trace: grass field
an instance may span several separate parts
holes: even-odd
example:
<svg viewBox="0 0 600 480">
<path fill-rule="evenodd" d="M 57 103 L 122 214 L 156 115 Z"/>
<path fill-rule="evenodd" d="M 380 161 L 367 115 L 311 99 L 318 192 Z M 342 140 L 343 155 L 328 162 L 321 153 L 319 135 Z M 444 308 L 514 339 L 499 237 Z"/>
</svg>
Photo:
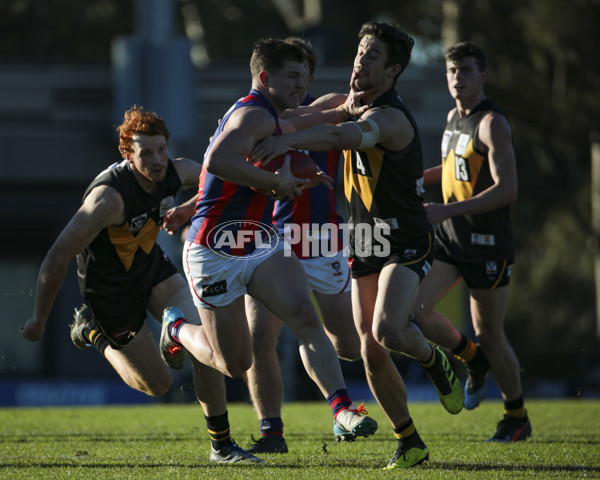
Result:
<svg viewBox="0 0 600 480">
<path fill-rule="evenodd" d="M 600 478 L 600 401 L 582 400 L 529 401 L 527 405 L 533 428 L 533 435 L 528 441 L 511 444 L 486 443 L 501 415 L 503 405 L 498 401 L 484 402 L 478 409 L 451 417 L 436 403 L 412 403 L 411 412 L 416 425 L 431 453 L 429 461 L 410 470 L 387 472 L 381 470 L 393 453 L 396 444 L 389 424 L 376 404 L 365 405 L 381 427 L 374 436 L 351 443 L 337 443 L 332 435 L 330 414 L 324 402 L 284 404 L 285 435 L 291 452 L 285 455 L 265 455 L 266 466 L 209 464 L 209 442 L 201 409 L 198 405 L 166 404 L 134 407 L 14 408 L 0 410 L 0 479 L 7 479 L 225 479 L 229 480 L 258 478 L 284 480 L 295 479 L 452 479 Z M 230 404 L 229 409 L 233 436 L 241 446 L 249 446 L 251 434 L 257 435 L 258 425 L 253 409 L 248 404 Z"/>
</svg>

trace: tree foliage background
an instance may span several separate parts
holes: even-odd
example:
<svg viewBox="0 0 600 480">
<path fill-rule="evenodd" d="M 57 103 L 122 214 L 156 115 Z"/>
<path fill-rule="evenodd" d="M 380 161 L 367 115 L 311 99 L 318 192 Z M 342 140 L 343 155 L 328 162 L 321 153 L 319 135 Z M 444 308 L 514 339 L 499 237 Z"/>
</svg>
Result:
<svg viewBox="0 0 600 480">
<path fill-rule="evenodd" d="M 321 1 L 321 22 L 289 22 L 276 7 L 277 2 L 290 5 L 301 14 L 303 1 L 263 0 L 176 0 L 178 33 L 190 36 L 203 49 L 207 62 L 223 59 L 248 59 L 253 41 L 261 36 L 305 35 L 321 48 L 323 62 L 350 64 L 354 54 L 358 29 L 365 20 L 394 21 L 428 47 L 442 44 L 449 27 L 458 40 L 476 41 L 488 54 L 489 67 L 488 94 L 496 99 L 513 124 L 519 170 L 519 198 L 513 212 L 518 251 L 506 330 L 526 370 L 547 375 L 581 374 L 600 384 L 600 350 L 596 332 L 593 256 L 598 243 L 590 227 L 590 134 L 600 131 L 600 62 L 597 55 L 600 44 L 600 0 L 421 0 Z M 0 38 L 0 62 L 110 62 L 110 41 L 116 35 L 134 33 L 135 0 L 4 0 L 0 6 L 3 34 Z"/>
</svg>

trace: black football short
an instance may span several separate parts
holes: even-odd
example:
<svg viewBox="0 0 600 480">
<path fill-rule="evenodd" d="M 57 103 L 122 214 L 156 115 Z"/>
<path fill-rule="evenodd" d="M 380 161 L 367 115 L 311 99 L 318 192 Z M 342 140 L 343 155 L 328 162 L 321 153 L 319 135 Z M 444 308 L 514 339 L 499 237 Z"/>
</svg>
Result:
<svg viewBox="0 0 600 480">
<path fill-rule="evenodd" d="M 147 307 L 153 287 L 175 274 L 180 273 L 168 257 L 161 255 L 160 259 L 147 274 L 144 283 L 148 285 L 130 292 L 126 292 L 122 295 L 96 295 L 89 293 L 85 300 L 98 326 L 114 348 L 121 348 L 131 341 L 142 327 L 147 316 Z"/>
<path fill-rule="evenodd" d="M 400 264 L 414 271 L 418 275 L 421 280 L 425 277 L 431 267 L 433 259 L 433 235 L 430 233 L 411 240 L 410 242 L 402 244 L 391 242 L 390 253 L 386 256 L 378 256 L 374 255 L 367 257 L 361 257 L 351 254 L 349 258 L 349 263 L 351 267 L 352 278 L 357 278 L 380 272 L 386 266 L 392 264 Z"/>
<path fill-rule="evenodd" d="M 464 262 L 456 262 L 445 253 L 443 249 L 436 249 L 435 254 L 435 260 L 441 261 L 453 265 L 457 267 L 466 284 L 469 288 L 476 289 L 492 290 L 509 284 L 513 261 L 505 259 L 492 259 L 484 261 L 470 263 Z"/>
</svg>

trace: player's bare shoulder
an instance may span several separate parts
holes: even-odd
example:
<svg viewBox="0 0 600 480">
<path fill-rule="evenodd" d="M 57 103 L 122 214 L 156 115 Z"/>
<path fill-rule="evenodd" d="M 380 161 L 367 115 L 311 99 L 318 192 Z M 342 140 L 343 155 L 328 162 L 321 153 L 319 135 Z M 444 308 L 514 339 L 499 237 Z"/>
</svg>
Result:
<svg viewBox="0 0 600 480">
<path fill-rule="evenodd" d="M 176 171 L 182 183 L 182 188 L 197 187 L 202 168 L 202 165 L 194 160 L 184 157 L 180 157 L 171 160 Z"/>
<path fill-rule="evenodd" d="M 415 132 L 413 127 L 406 115 L 400 109 L 391 107 L 379 107 L 368 110 L 360 119 L 371 119 L 377 124 L 379 131 L 379 142 L 385 149 L 397 151 L 405 148 L 414 138 Z"/>
<path fill-rule="evenodd" d="M 80 210 L 86 213 L 90 219 L 94 219 L 105 226 L 122 224 L 125 218 L 124 213 L 125 207 L 123 199 L 120 193 L 114 188 L 108 185 L 99 185 L 91 190 L 91 191 L 85 199 Z"/>
<path fill-rule="evenodd" d="M 512 134 L 512 130 L 509 122 L 505 115 L 499 112 L 492 111 L 485 115 L 480 121 L 478 134 L 480 142 L 488 149 L 498 145 L 502 143 L 511 144 Z"/>
</svg>

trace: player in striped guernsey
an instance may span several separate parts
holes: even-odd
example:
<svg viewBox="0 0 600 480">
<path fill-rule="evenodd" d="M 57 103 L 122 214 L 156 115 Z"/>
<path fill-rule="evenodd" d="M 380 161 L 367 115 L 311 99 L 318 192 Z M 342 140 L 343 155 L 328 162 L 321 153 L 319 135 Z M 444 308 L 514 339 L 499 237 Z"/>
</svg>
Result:
<svg viewBox="0 0 600 480">
<path fill-rule="evenodd" d="M 221 121 L 206 152 L 200 182 L 198 201 L 184 248 L 183 264 L 194 299 L 211 344 L 215 352 L 215 362 L 220 371 L 232 377 L 242 376 L 252 364 L 251 338 L 245 311 L 244 296 L 247 292 L 284 321 L 298 337 L 302 359 L 307 372 L 330 403 L 336 424 L 344 436 L 369 436 L 377 430 L 377 423 L 360 407 L 355 407 L 348 395 L 335 349 L 323 329 L 310 297 L 305 274 L 296 257 L 284 255 L 283 244 L 272 226 L 273 199 L 252 189 L 272 191 L 275 197 L 292 199 L 302 193 L 300 187 L 310 181 L 294 177 L 290 172 L 289 159 L 279 171 L 272 173 L 252 166 L 247 160 L 256 142 L 268 136 L 280 134 L 282 128 L 278 116 L 283 110 L 299 106 L 300 95 L 304 88 L 304 68 L 302 52 L 298 47 L 277 39 L 265 39 L 256 41 L 251 59 L 252 89 L 249 95 L 235 103 Z M 197 327 L 182 320 L 168 329 L 173 341 L 185 343 L 185 337 L 194 334 Z"/>
<path fill-rule="evenodd" d="M 279 233 L 287 237 L 294 237 L 291 248 L 300 261 L 307 275 L 309 286 L 318 303 L 324 327 L 335 348 L 339 358 L 351 361 L 360 358 L 360 344 L 352 318 L 350 292 L 350 272 L 342 251 L 342 243 L 339 237 L 339 227 L 343 220 L 337 210 L 336 193 L 338 167 L 341 159 L 339 149 L 326 152 L 308 152 L 322 171 L 333 179 L 333 190 L 321 185 L 304 191 L 292 200 L 287 199 L 275 201 L 274 222 Z M 276 350 L 276 345 L 282 322 L 252 297 L 246 296 L 246 308 L 252 336 L 253 354 L 253 363 L 246 376 L 249 392 L 260 421 L 261 438 L 248 451 L 252 453 L 286 453 L 288 449 L 283 433 L 283 421 L 281 417 L 281 406 L 283 395 L 283 382 Z M 302 94 L 302 105 L 311 105 L 316 99 L 306 92 L 312 82 L 319 55 L 308 41 L 297 37 L 292 37 L 284 40 L 302 48 L 305 60 L 304 87 Z M 332 228 L 322 232 L 321 227 L 325 225 Z M 316 242 L 308 242 L 308 237 L 316 239 Z M 329 233 L 329 239 L 321 238 Z"/>
</svg>

